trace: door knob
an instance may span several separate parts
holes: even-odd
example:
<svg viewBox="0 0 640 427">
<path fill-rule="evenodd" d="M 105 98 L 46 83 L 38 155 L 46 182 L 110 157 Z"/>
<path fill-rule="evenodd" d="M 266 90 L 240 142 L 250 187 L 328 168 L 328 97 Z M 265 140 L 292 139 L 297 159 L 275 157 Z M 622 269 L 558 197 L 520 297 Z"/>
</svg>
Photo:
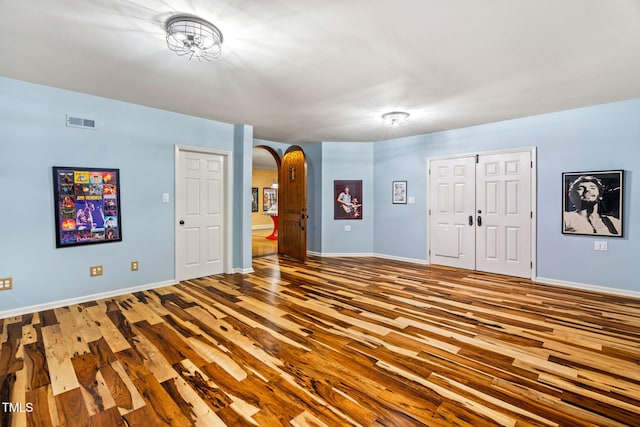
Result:
<svg viewBox="0 0 640 427">
<path fill-rule="evenodd" d="M 482 220 L 480 215 L 478 215 L 477 220 L 477 224 L 478 226 L 482 226 Z"/>
<path fill-rule="evenodd" d="M 184 225 L 185 224 L 184 220 L 180 220 L 179 223 L 180 225 Z"/>
<path fill-rule="evenodd" d="M 473 216 L 471 215 L 469 215 L 468 220 L 469 225 L 472 226 L 473 224 Z"/>
</svg>

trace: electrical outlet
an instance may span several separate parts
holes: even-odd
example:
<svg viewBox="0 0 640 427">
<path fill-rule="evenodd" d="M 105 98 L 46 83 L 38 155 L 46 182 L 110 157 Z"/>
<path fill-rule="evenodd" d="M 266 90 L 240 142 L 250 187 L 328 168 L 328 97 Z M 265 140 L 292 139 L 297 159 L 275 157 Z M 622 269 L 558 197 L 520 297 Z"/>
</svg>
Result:
<svg viewBox="0 0 640 427">
<path fill-rule="evenodd" d="M 344 225 L 344 231 L 346 232 L 350 232 L 351 230 L 351 226 L 349 225 Z"/>
<path fill-rule="evenodd" d="M 101 265 L 97 265 L 99 266 L 91 266 L 90 269 L 90 277 L 102 276 L 103 274 L 103 266 Z"/>
<path fill-rule="evenodd" d="M 138 261 L 132 261 L 131 264 L 131 271 L 138 271 L 139 267 Z"/>
<path fill-rule="evenodd" d="M 9 277 L 5 278 L 0 278 L 0 290 L 7 290 L 12 289 L 12 277 Z"/>
</svg>

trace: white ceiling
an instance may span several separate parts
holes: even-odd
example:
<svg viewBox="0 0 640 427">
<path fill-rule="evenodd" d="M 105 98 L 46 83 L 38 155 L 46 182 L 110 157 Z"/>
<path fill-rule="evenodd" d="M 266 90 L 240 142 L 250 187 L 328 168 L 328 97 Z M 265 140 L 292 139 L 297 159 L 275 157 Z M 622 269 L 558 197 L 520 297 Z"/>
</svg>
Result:
<svg viewBox="0 0 640 427">
<path fill-rule="evenodd" d="M 640 97 L 640 0 L 619 0 L 231 0 L 0 0 L 0 75 L 231 123 L 253 125 L 255 138 L 294 143 L 321 141 L 370 141 L 424 133 L 626 99 Z M 165 20 L 178 13 L 195 14 L 217 25 L 224 34 L 223 56 L 214 63 L 201 63 L 177 56 L 166 48 L 164 29 Z M 411 113 L 409 126 L 393 129 L 383 127 L 380 115 L 396 109 Z"/>
</svg>

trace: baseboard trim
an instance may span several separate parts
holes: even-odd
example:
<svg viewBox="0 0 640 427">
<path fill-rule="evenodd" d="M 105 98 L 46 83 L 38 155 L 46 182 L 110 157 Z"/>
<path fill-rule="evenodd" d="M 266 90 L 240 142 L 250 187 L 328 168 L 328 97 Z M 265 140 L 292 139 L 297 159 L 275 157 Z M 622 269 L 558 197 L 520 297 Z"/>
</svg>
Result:
<svg viewBox="0 0 640 427">
<path fill-rule="evenodd" d="M 401 257 L 390 255 L 374 253 L 323 253 L 312 251 L 307 251 L 307 255 L 322 257 L 370 257 L 381 258 L 391 260 L 412 263 L 417 264 L 428 265 L 428 262 L 425 260 Z"/>
<path fill-rule="evenodd" d="M 376 255 L 372 253 L 321 253 L 309 251 L 307 251 L 307 255 L 312 255 L 320 257 L 328 257 L 326 258 L 335 257 L 375 257 Z"/>
<path fill-rule="evenodd" d="M 391 255 L 381 254 L 374 254 L 373 256 L 380 258 L 391 260 L 411 263 L 424 265 L 428 265 L 428 264 L 427 260 L 421 259 L 417 259 L 401 257 Z"/>
<path fill-rule="evenodd" d="M 260 230 L 269 229 L 273 229 L 273 224 L 265 224 L 263 225 L 252 225 L 252 230 Z"/>
<path fill-rule="evenodd" d="M 537 283 L 542 284 L 556 285 L 566 287 L 582 290 L 610 294 L 618 296 L 624 296 L 636 298 L 640 298 L 640 292 L 624 289 L 614 288 L 596 285 L 587 284 L 583 283 L 566 281 L 542 277 L 536 277 L 531 280 Z"/>
<path fill-rule="evenodd" d="M 142 285 L 134 287 L 105 292 L 66 299 L 14 309 L 0 311 L 0 319 L 38 312 L 51 309 L 108 298 L 115 297 L 131 293 L 143 291 L 177 284 L 176 280 L 169 280 L 167 281 L 159 282 Z"/>
<path fill-rule="evenodd" d="M 244 269 L 240 268 L 234 268 L 233 271 L 233 273 L 247 274 L 252 273 L 254 272 L 253 268 L 248 268 Z"/>
</svg>

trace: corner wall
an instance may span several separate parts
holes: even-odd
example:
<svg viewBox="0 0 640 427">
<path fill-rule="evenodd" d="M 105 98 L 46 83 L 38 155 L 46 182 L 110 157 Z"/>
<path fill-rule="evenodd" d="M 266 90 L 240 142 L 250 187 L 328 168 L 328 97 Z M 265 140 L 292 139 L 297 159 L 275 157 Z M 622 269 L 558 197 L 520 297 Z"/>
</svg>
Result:
<svg viewBox="0 0 640 427">
<path fill-rule="evenodd" d="M 456 154 L 474 153 L 520 147 L 537 147 L 537 221 L 537 275 L 539 279 L 562 284 L 592 285 L 621 290 L 640 291 L 635 264 L 640 254 L 640 219 L 637 175 L 640 171 L 640 99 L 588 107 L 419 136 L 378 142 L 374 144 L 375 196 L 375 252 L 379 254 L 427 260 L 427 192 L 426 188 L 427 158 Z M 561 172 L 596 171 L 610 169 L 625 169 L 624 198 L 624 237 L 620 238 L 565 235 L 561 234 L 562 193 Z M 408 195 L 416 197 L 416 205 L 392 205 L 390 199 L 391 180 L 408 179 Z M 594 240 L 608 241 L 608 252 L 595 252 Z"/>
<path fill-rule="evenodd" d="M 0 269 L 0 277 L 13 277 L 13 289 L 0 293 L 0 312 L 140 286 L 171 283 L 174 279 L 174 143 L 233 151 L 234 125 L 227 124 L 5 78 L 0 78 Z M 55 238 L 52 166 L 112 167 L 120 169 L 123 241 L 103 244 L 55 249 Z M 66 113 L 96 120 L 97 131 L 65 127 Z M 104 265 L 104 276 L 89 278 L 89 267 L 93 265 Z M 129 263 L 134 260 L 139 261 L 139 271 L 131 272 Z M 170 193 L 170 203 L 162 203 L 162 193 Z"/>
</svg>

